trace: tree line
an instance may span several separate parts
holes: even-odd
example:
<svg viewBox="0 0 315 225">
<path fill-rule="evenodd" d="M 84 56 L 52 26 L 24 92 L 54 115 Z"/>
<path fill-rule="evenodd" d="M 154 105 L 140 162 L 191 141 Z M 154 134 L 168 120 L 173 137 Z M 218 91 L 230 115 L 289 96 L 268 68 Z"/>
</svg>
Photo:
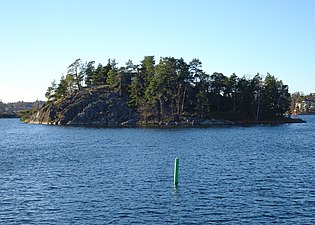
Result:
<svg viewBox="0 0 315 225">
<path fill-rule="evenodd" d="M 47 90 L 46 95 L 48 102 L 53 102 L 83 88 L 92 87 L 103 85 L 116 92 L 123 98 L 125 98 L 129 105 L 139 112 L 143 120 L 157 119 L 161 121 L 165 119 L 172 119 L 176 120 L 180 115 L 192 115 L 204 118 L 208 118 L 220 115 L 231 115 L 258 120 L 264 118 L 268 118 L 281 115 L 288 111 L 290 104 L 290 97 L 288 86 L 274 76 L 268 73 L 264 78 L 258 73 L 251 78 L 239 77 L 234 73 L 229 76 L 216 72 L 210 75 L 205 72 L 202 68 L 202 62 L 198 59 L 194 59 L 187 64 L 182 58 L 178 59 L 171 57 L 161 57 L 157 64 L 154 56 L 146 56 L 139 64 L 134 64 L 130 59 L 123 67 L 118 67 L 118 63 L 113 59 L 109 59 L 105 66 L 100 63 L 96 66 L 94 61 L 84 62 L 80 59 L 78 59 L 68 66 L 67 75 L 61 77 L 60 82 L 53 81 Z"/>
</svg>

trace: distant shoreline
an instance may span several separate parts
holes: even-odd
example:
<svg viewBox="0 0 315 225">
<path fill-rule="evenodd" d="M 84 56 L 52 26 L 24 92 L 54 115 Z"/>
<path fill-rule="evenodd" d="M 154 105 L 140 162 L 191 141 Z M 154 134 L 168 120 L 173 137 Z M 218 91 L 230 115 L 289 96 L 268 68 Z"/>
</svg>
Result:
<svg viewBox="0 0 315 225">
<path fill-rule="evenodd" d="M 0 114 L 0 118 L 18 118 L 20 117 L 16 114 Z"/>
</svg>

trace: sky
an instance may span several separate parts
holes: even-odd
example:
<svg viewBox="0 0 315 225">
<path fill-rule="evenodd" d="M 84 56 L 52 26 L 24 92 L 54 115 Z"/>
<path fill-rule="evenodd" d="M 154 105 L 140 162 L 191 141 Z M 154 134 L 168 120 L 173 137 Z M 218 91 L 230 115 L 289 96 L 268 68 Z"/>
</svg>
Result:
<svg viewBox="0 0 315 225">
<path fill-rule="evenodd" d="M 58 83 L 61 76 L 67 73 L 67 67 L 78 58 L 82 60 L 105 64 L 109 58 L 114 59 L 123 67 L 129 58 L 137 65 L 145 56 L 154 55 L 157 63 L 161 57 L 183 58 L 188 64 L 193 58 L 201 59 L 203 70 L 210 74 L 220 72 L 229 77 L 233 72 L 240 76 L 251 77 L 258 73 L 265 76 L 268 72 L 287 84 L 291 93 L 298 91 L 306 94 L 315 92 L 315 1 L 311 0 L 158 0 L 56 0 L 52 1 L 34 0 L 1 1 L 0 15 L 0 99 L 5 102 L 45 100 L 45 92 L 55 78 Z"/>
</svg>

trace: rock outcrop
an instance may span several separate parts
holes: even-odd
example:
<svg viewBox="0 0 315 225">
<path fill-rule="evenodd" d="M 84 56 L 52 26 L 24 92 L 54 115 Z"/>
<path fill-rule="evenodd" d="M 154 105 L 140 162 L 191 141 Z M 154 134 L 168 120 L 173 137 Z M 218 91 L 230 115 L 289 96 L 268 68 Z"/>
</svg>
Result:
<svg viewBox="0 0 315 225">
<path fill-rule="evenodd" d="M 77 91 L 63 99 L 45 105 L 31 115 L 27 122 L 32 123 L 44 124 L 65 125 L 102 126 L 119 126 L 136 125 L 138 118 L 138 114 L 127 105 L 127 101 L 117 93 L 114 92 L 103 86 L 104 87 L 85 88 L 79 91 Z"/>
<path fill-rule="evenodd" d="M 128 106 L 127 99 L 106 86 L 97 86 L 95 87 L 83 88 L 81 91 L 77 91 L 66 97 L 58 100 L 51 103 L 47 103 L 37 110 L 32 110 L 30 114 L 26 116 L 24 121 L 30 123 L 60 125 L 87 126 L 108 127 L 127 126 L 180 127 L 186 127 L 197 126 L 201 127 L 252 124 L 275 124 L 303 122 L 302 120 L 295 120 L 283 117 L 271 120 L 262 120 L 256 121 L 250 120 L 234 121 L 223 119 L 209 119 L 197 117 L 189 115 L 180 115 L 174 118 L 167 118 L 159 119 L 158 115 L 151 115 L 151 119 L 145 119 L 135 110 Z"/>
</svg>

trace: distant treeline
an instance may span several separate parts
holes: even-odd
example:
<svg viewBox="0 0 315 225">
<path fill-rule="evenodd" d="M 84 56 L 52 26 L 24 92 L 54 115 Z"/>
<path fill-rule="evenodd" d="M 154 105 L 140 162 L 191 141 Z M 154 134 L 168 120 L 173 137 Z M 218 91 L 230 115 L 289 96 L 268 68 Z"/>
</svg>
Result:
<svg viewBox="0 0 315 225">
<path fill-rule="evenodd" d="M 24 102 L 22 101 L 10 103 L 3 103 L 0 99 L 0 118 L 9 118 L 18 117 L 18 113 L 19 111 L 28 110 L 33 108 L 36 106 L 37 108 L 42 105 L 43 105 L 43 102 L 38 101 L 34 102 Z"/>
<path fill-rule="evenodd" d="M 198 59 L 194 59 L 187 64 L 182 58 L 178 59 L 171 57 L 161 57 L 157 65 L 154 56 L 145 56 L 143 60 L 137 65 L 130 60 L 123 67 L 118 67 L 115 60 L 109 59 L 106 65 L 99 64 L 96 66 L 94 61 L 87 62 L 83 63 L 80 59 L 75 60 L 68 68 L 67 75 L 61 77 L 59 84 L 53 81 L 47 91 L 46 96 L 49 102 L 55 101 L 83 88 L 101 85 L 106 85 L 128 101 L 129 105 L 137 110 L 145 121 L 155 118 L 161 121 L 165 119 L 175 119 L 181 115 L 192 115 L 204 118 L 209 118 L 214 115 L 227 114 L 244 117 L 257 120 L 282 115 L 289 110 L 290 104 L 290 95 L 288 91 L 288 86 L 274 76 L 267 73 L 263 78 L 259 73 L 251 78 L 239 77 L 235 74 L 228 76 L 218 72 L 211 74 L 207 74 L 202 68 L 202 62 Z"/>
</svg>

